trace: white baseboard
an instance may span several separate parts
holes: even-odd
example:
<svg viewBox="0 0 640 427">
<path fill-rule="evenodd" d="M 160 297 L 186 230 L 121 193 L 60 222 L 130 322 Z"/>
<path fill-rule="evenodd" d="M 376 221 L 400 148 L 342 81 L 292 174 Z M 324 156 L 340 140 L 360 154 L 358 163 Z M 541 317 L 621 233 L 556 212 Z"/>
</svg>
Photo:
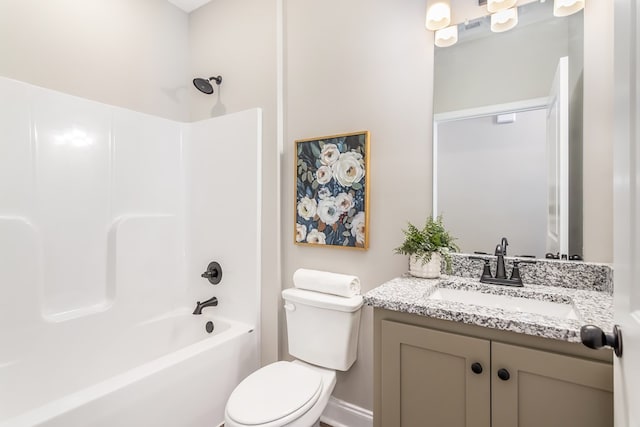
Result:
<svg viewBox="0 0 640 427">
<path fill-rule="evenodd" d="M 332 397 L 330 397 L 329 401 L 321 417 L 321 421 L 335 427 L 373 427 L 373 415 L 372 411 L 362 408 L 342 400 Z"/>
</svg>

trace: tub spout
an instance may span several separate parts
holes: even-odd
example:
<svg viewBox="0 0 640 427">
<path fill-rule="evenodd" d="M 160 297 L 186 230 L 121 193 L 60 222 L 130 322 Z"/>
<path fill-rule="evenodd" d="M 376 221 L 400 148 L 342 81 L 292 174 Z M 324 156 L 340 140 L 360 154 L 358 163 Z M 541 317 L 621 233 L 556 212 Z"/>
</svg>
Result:
<svg viewBox="0 0 640 427">
<path fill-rule="evenodd" d="M 214 307 L 218 305 L 218 300 L 215 296 L 203 302 L 198 301 L 195 309 L 192 314 L 197 315 L 203 314 L 202 313 L 202 309 L 206 307 Z"/>
</svg>

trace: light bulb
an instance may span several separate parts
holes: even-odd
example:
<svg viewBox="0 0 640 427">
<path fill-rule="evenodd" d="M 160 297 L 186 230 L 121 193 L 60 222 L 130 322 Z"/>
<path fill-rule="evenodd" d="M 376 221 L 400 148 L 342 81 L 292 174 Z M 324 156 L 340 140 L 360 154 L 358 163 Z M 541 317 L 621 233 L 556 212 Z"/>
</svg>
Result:
<svg viewBox="0 0 640 427">
<path fill-rule="evenodd" d="M 443 29 L 437 30 L 435 34 L 434 44 L 439 47 L 448 47 L 454 45 L 458 40 L 458 30 L 457 25 L 453 25 Z"/>
<path fill-rule="evenodd" d="M 570 15 L 579 11 L 583 9 L 585 5 L 585 0 L 554 0 L 554 7 L 553 12 L 554 16 L 558 17 L 562 17 Z"/>
<path fill-rule="evenodd" d="M 490 13 L 494 13 L 499 11 L 502 10 L 508 9 L 514 6 L 515 5 L 517 0 L 488 0 L 487 3 L 487 9 Z"/>
<path fill-rule="evenodd" d="M 513 28 L 517 25 L 518 21 L 518 15 L 517 8 L 513 8 L 500 11 L 491 15 L 491 23 L 490 27 L 492 32 L 504 32 L 509 30 Z"/>
<path fill-rule="evenodd" d="M 449 0 L 437 0 L 427 5 L 426 28 L 433 31 L 448 27 L 451 21 L 451 10 Z"/>
</svg>

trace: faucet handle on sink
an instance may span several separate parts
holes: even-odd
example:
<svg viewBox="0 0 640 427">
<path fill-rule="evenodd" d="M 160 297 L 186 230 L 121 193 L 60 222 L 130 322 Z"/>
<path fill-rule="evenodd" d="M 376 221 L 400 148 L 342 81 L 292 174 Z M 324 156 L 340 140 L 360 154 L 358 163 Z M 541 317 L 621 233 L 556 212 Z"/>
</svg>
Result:
<svg viewBox="0 0 640 427">
<path fill-rule="evenodd" d="M 482 257 L 470 256 L 469 259 L 473 260 L 477 260 L 484 261 L 484 265 L 482 274 L 481 279 L 484 278 L 492 278 L 492 276 L 490 268 L 490 260 L 491 259 Z"/>
<path fill-rule="evenodd" d="M 523 263 L 524 264 L 535 264 L 536 262 L 537 261 L 529 260 L 514 260 L 513 263 L 512 273 L 510 279 L 510 280 L 514 280 L 520 282 L 518 283 L 522 283 L 521 277 L 520 275 L 519 264 Z"/>
</svg>

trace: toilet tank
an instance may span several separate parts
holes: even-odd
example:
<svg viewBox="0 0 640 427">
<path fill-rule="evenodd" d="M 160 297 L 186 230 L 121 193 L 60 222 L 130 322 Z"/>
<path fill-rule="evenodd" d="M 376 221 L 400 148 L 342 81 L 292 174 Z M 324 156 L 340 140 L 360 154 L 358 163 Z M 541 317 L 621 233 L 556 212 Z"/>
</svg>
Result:
<svg viewBox="0 0 640 427">
<path fill-rule="evenodd" d="M 293 288 L 282 291 L 287 323 L 289 353 L 294 357 L 312 364 L 336 370 L 347 371 L 355 361 L 357 357 L 357 347 L 360 318 L 363 301 L 362 296 L 348 297 L 350 298 Z"/>
</svg>

